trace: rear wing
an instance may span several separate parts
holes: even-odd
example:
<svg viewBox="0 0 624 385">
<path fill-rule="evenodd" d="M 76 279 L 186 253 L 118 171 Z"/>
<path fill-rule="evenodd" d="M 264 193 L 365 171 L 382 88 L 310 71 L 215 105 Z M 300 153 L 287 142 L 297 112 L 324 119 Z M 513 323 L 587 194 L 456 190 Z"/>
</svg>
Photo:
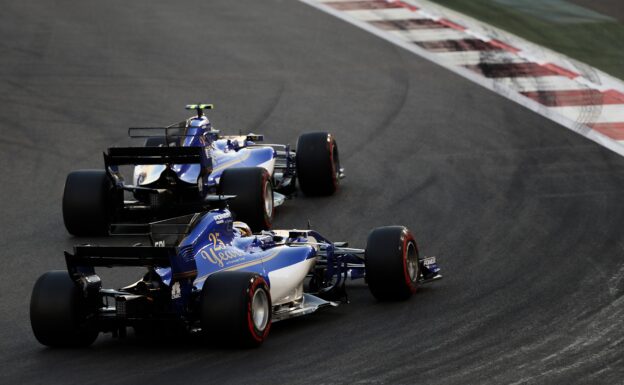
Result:
<svg viewBox="0 0 624 385">
<path fill-rule="evenodd" d="M 200 164 L 202 160 L 202 152 L 203 148 L 199 147 L 112 147 L 104 154 L 105 166 L 130 165 L 177 164 Z"/>
<path fill-rule="evenodd" d="M 187 133 L 187 125 L 185 121 L 165 127 L 132 127 L 128 128 L 128 136 L 133 139 L 160 138 L 165 138 L 165 146 L 169 146 L 169 142 L 175 141 L 181 138 L 193 137 L 195 135 Z M 220 131 L 211 128 L 208 132 L 214 134 L 219 134 Z M 261 137 L 261 135 L 250 134 L 255 137 Z"/>
<path fill-rule="evenodd" d="M 190 231 L 195 222 L 200 218 L 204 211 L 200 212 L 148 223 L 114 223 L 110 225 L 110 235 L 141 235 L 149 237 L 152 244 L 156 246 L 177 246 L 179 243 Z M 216 199 L 206 200 L 204 205 L 209 206 L 214 204 L 219 205 L 226 205 L 231 196 L 215 196 Z"/>
<path fill-rule="evenodd" d="M 101 287 L 101 281 L 95 272 L 95 267 L 135 266 L 154 267 L 172 267 L 172 260 L 176 254 L 176 247 L 146 247 L 140 246 L 136 247 L 98 246 L 84 245 L 74 247 L 73 254 L 65 252 L 65 256 L 67 268 L 70 275 L 80 286 L 85 291 L 99 290 Z"/>
<path fill-rule="evenodd" d="M 94 267 L 138 266 L 151 267 L 171 267 L 173 258 L 178 254 L 177 246 L 183 237 L 188 234 L 194 222 L 201 218 L 201 213 L 196 213 L 147 224 L 125 225 L 134 228 L 145 235 L 149 236 L 151 243 L 156 246 L 112 246 L 78 245 L 73 247 L 73 253 L 64 252 L 68 270 L 72 276 L 77 277 L 81 275 L 94 275 Z"/>
<path fill-rule="evenodd" d="M 165 127 L 132 127 L 128 128 L 128 136 L 133 139 L 142 138 L 149 138 L 160 137 L 165 138 L 167 143 L 172 140 L 193 136 L 186 133 L 186 122 L 181 122 L 179 123 Z"/>
<path fill-rule="evenodd" d="M 65 252 L 65 257 L 68 268 L 70 272 L 75 271 L 77 267 L 92 267 L 137 266 L 153 266 L 166 267 L 171 266 L 171 258 L 176 256 L 176 247 L 171 246 L 167 247 L 154 247 L 138 246 L 134 247 L 120 246 L 99 246 L 83 245 L 74 247 L 73 254 Z"/>
</svg>

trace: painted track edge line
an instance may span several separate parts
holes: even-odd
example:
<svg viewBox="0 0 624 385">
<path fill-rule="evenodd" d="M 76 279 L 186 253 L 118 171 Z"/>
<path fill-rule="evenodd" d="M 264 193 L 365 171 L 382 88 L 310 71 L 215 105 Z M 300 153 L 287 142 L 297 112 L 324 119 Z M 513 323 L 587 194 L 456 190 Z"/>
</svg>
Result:
<svg viewBox="0 0 624 385">
<path fill-rule="evenodd" d="M 503 84 L 497 83 L 495 79 L 486 78 L 468 69 L 457 66 L 449 66 L 433 54 L 416 45 L 385 33 L 385 31 L 376 28 L 365 21 L 361 21 L 350 17 L 346 14 L 314 0 L 299 0 L 299 1 L 351 24 L 423 58 L 444 68 L 462 77 L 537 113 L 542 116 L 559 124 L 578 134 L 583 136 L 600 145 L 624 157 L 624 147 L 619 143 L 584 124 L 578 122 L 554 112 L 547 107 L 519 93 L 510 87 Z"/>
<path fill-rule="evenodd" d="M 528 61 L 540 64 L 551 63 L 560 66 L 566 70 L 578 73 L 580 76 L 575 78 L 576 81 L 583 82 L 590 88 L 603 90 L 614 89 L 624 93 L 624 81 L 599 69 L 549 48 L 537 44 L 510 32 L 482 21 L 476 18 L 454 10 L 429 0 L 401 0 L 407 3 L 416 5 L 426 10 L 431 16 L 452 19 L 458 18 L 464 21 L 468 26 L 468 31 L 475 32 L 483 37 L 490 39 L 500 39 L 516 48 L 523 47 L 520 51 L 522 56 Z M 596 76 L 598 81 L 593 80 Z"/>
</svg>

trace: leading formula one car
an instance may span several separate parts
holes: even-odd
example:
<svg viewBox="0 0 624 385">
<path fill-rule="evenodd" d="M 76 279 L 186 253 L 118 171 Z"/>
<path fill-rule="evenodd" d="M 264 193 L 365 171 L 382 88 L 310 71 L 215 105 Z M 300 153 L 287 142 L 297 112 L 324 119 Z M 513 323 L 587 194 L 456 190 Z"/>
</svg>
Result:
<svg viewBox="0 0 624 385">
<path fill-rule="evenodd" d="M 134 327 L 136 334 L 152 331 L 179 330 L 199 334 L 210 340 L 242 346 L 257 346 L 266 339 L 272 322 L 311 313 L 323 307 L 338 305 L 334 301 L 344 298 L 346 280 L 365 279 L 373 295 L 380 301 L 408 299 L 419 285 L 442 278 L 435 257 L 420 258 L 415 238 L 407 228 L 400 226 L 375 228 L 369 235 L 365 249 L 355 249 L 342 242 L 332 242 L 314 230 L 275 230 L 252 234 L 246 224 L 234 221 L 227 207 L 149 224 L 149 235 L 153 246 L 116 247 L 76 246 L 72 253 L 65 252 L 67 271 L 52 271 L 40 276 L 33 289 L 30 306 L 30 318 L 35 337 L 43 345 L 73 347 L 91 345 L 100 332 L 111 332 L 115 335 L 125 336 L 127 327 Z M 146 266 L 148 271 L 136 282 L 120 289 L 104 289 L 94 268 L 102 266 Z"/>
<path fill-rule="evenodd" d="M 271 227 L 274 208 L 295 192 L 297 181 L 305 195 L 330 195 L 335 192 L 344 173 L 340 165 L 337 145 L 333 136 L 326 132 L 305 133 L 299 137 L 296 152 L 288 145 L 258 144 L 264 136 L 255 134 L 222 137 L 203 113 L 205 109 L 213 108 L 211 104 L 196 104 L 186 108 L 196 110 L 197 115 L 186 120 L 166 127 L 130 128 L 129 135 L 134 138 L 146 138 L 145 147 L 111 147 L 104 155 L 105 170 L 83 170 L 71 172 L 67 177 L 63 199 L 63 218 L 67 230 L 74 235 L 102 235 L 108 233 L 111 223 L 140 223 L 187 214 L 208 209 L 215 194 L 228 194 L 238 196 L 229 206 L 238 218 L 246 222 L 257 232 Z M 126 183 L 120 170 L 121 165 L 134 165 L 133 184 Z M 132 199 L 125 199 L 123 195 L 129 195 Z"/>
</svg>

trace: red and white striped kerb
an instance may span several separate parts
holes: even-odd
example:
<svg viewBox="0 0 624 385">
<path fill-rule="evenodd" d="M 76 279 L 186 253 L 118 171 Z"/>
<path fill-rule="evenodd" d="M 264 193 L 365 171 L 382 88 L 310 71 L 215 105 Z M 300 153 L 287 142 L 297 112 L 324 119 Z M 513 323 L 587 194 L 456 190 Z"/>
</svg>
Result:
<svg viewBox="0 0 624 385">
<path fill-rule="evenodd" d="M 449 11 L 450 18 L 440 14 L 441 7 L 427 10 L 427 2 L 392 0 L 301 0 L 405 47 L 415 47 L 412 51 L 460 74 L 470 73 L 466 77 L 508 97 L 604 145 L 604 135 L 617 143 L 624 156 L 624 83 L 612 78 L 610 82 L 597 82 L 595 76 L 591 79 L 576 71 L 570 59 L 550 51 L 546 61 L 535 59 L 536 46 L 512 35 L 510 39 L 500 37 L 506 35 L 500 31 L 493 37 L 482 32 L 495 29 L 484 24 L 487 28 L 474 28 L 474 19 L 469 23 L 458 13 Z M 592 68 L 595 74 L 601 71 Z M 591 68 L 585 64 L 581 68 Z M 605 146 L 614 148 L 611 144 Z"/>
</svg>

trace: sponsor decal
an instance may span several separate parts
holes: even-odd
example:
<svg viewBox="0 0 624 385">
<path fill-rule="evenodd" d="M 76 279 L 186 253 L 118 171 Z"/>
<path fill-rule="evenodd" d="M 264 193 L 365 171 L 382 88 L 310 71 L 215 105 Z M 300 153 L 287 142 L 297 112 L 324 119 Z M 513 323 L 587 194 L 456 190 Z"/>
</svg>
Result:
<svg viewBox="0 0 624 385">
<path fill-rule="evenodd" d="M 215 250 L 220 250 L 225 248 L 226 247 L 224 243 L 220 238 L 220 233 L 216 232 L 218 233 L 211 233 L 207 236 L 209 241 L 212 245 Z"/>
<path fill-rule="evenodd" d="M 244 263 L 242 263 L 224 268 L 223 270 L 228 271 L 232 271 L 244 269 L 263 263 L 265 263 L 275 258 L 280 254 L 279 251 L 275 251 L 270 254 L 264 256 L 260 258 Z M 244 254 L 238 259 L 233 260 L 228 262 L 228 264 L 232 264 L 244 261 L 246 254 L 242 253 Z M 195 280 L 195 284 L 205 281 L 210 274 L 205 274 Z M 204 258 L 209 260 L 208 257 L 213 257 L 209 253 L 205 253 L 208 255 Z M 216 259 L 214 263 L 218 264 Z M 204 252 L 202 250 L 202 258 Z"/>
<path fill-rule="evenodd" d="M 423 264 L 424 266 L 428 266 L 436 264 L 436 257 L 428 257 L 423 260 Z"/>
<path fill-rule="evenodd" d="M 154 247 L 163 247 L 167 246 L 165 244 L 165 240 L 161 240 L 159 241 L 155 241 L 154 243 Z"/>
<path fill-rule="evenodd" d="M 231 219 L 231 214 L 226 212 L 226 213 L 219 214 L 214 216 L 214 221 L 215 219 L 216 224 L 220 224 L 225 222 L 226 219 Z M 219 234 L 217 233 L 216 233 L 217 235 Z M 209 234 L 212 235 L 214 234 Z"/>
<path fill-rule="evenodd" d="M 231 265 L 242 261 L 246 254 L 241 250 L 231 247 L 227 247 L 224 242 L 220 238 L 220 233 L 211 233 L 207 236 L 212 246 L 212 247 L 209 246 L 200 252 L 202 258 L 222 268 L 226 265 Z M 230 218 L 230 214 L 225 214 L 216 215 L 215 217 Z"/>
<path fill-rule="evenodd" d="M 227 248 L 221 251 L 217 251 L 213 248 L 208 248 L 208 250 L 202 250 L 200 253 L 203 259 L 207 260 L 213 264 L 217 265 L 222 268 L 226 265 L 231 265 L 242 261 L 245 257 L 245 253 L 235 248 Z"/>
</svg>

